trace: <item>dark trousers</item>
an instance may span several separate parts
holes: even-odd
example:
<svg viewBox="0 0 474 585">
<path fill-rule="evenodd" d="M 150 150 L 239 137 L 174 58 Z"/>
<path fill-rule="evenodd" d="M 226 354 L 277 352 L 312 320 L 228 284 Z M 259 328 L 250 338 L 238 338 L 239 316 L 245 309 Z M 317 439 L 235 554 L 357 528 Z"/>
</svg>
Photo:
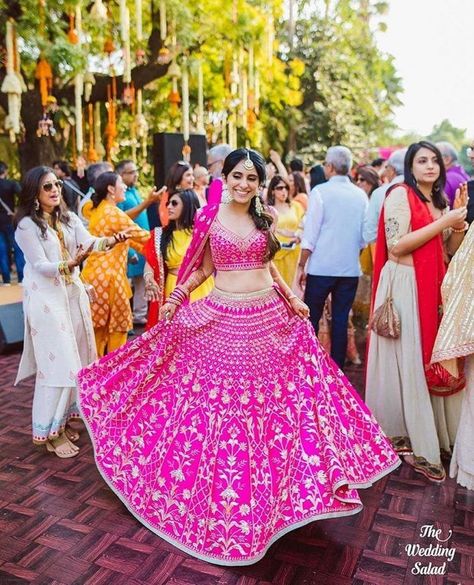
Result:
<svg viewBox="0 0 474 585">
<path fill-rule="evenodd" d="M 347 348 L 347 332 L 349 313 L 354 300 L 359 278 L 355 277 L 340 277 L 307 275 L 304 301 L 310 309 L 310 320 L 317 335 L 319 328 L 319 321 L 322 315 L 326 299 L 331 294 L 332 317 L 331 322 L 331 356 L 341 369 L 344 365 Z"/>
<path fill-rule="evenodd" d="M 0 226 L 0 272 L 4 283 L 10 283 L 10 255 L 13 249 L 14 260 L 16 265 L 19 283 L 23 280 L 23 271 L 25 263 L 25 260 L 22 252 L 15 240 L 14 235 L 14 229 L 12 224 Z"/>
</svg>

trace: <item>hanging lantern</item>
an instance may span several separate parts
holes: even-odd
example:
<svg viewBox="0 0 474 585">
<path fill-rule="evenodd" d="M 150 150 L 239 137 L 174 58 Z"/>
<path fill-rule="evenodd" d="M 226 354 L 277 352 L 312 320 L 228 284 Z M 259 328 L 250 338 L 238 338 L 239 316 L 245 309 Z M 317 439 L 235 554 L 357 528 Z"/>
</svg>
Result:
<svg viewBox="0 0 474 585">
<path fill-rule="evenodd" d="M 78 32 L 74 26 L 75 15 L 71 12 L 69 15 L 69 30 L 67 34 L 68 39 L 71 44 L 78 44 L 79 40 Z"/>
<path fill-rule="evenodd" d="M 140 48 L 136 50 L 135 55 L 135 59 L 136 65 L 142 65 L 145 63 L 146 59 L 146 53 L 144 49 Z"/>
<path fill-rule="evenodd" d="M 91 97 L 93 86 L 95 85 L 96 81 L 94 75 L 90 72 L 88 70 L 84 76 L 84 98 L 86 102 L 89 102 Z"/>
<path fill-rule="evenodd" d="M 107 160 L 111 162 L 112 152 L 115 148 L 116 138 L 118 134 L 116 122 L 116 82 L 115 77 L 112 77 L 112 84 L 107 87 L 108 102 L 107 103 L 107 113 L 108 119 L 105 131 L 106 140 L 106 148 Z"/>
<path fill-rule="evenodd" d="M 88 104 L 88 115 L 89 137 L 89 147 L 87 153 L 87 160 L 92 163 L 96 163 L 99 159 L 98 155 L 95 149 L 94 140 L 94 115 L 93 104 Z"/>
<path fill-rule="evenodd" d="M 124 88 L 123 93 L 122 100 L 124 104 L 128 106 L 132 106 L 135 102 L 135 89 L 133 85 L 126 85 Z"/>
<path fill-rule="evenodd" d="M 168 100 L 171 105 L 172 113 L 176 115 L 178 106 L 181 101 L 181 98 L 178 91 L 178 80 L 181 76 L 181 70 L 174 59 L 168 70 L 168 74 L 172 77 L 172 90 L 168 96 Z"/>
<path fill-rule="evenodd" d="M 103 4 L 102 0 L 95 0 L 90 12 L 91 17 L 95 20 L 98 21 L 103 21 L 107 20 L 107 9 L 105 5 Z"/>
<path fill-rule="evenodd" d="M 203 80 L 203 76 L 202 63 L 200 60 L 198 63 L 198 97 L 197 120 L 197 131 L 201 134 L 205 134 L 204 121 L 204 103 Z"/>
<path fill-rule="evenodd" d="M 182 81 L 182 128 L 185 144 L 187 144 L 189 140 L 189 77 L 187 63 L 186 60 L 183 64 Z"/>
<path fill-rule="evenodd" d="M 170 63 L 172 55 L 171 54 L 170 50 L 166 47 L 162 47 L 158 52 L 157 63 L 161 65 L 165 65 L 169 63 Z"/>
<path fill-rule="evenodd" d="M 260 98 L 260 78 L 258 69 L 256 69 L 255 76 L 255 80 L 254 101 L 254 110 L 257 115 L 259 114 Z"/>
<path fill-rule="evenodd" d="M 53 96 L 49 95 L 47 99 L 47 103 L 45 109 L 46 113 L 53 114 L 57 112 L 59 108 L 57 103 L 57 99 Z"/>
<path fill-rule="evenodd" d="M 147 141 L 148 125 L 145 117 L 143 114 L 143 98 L 142 89 L 138 89 L 136 95 L 136 115 L 135 122 L 137 137 L 141 143 L 142 149 L 142 157 L 146 160 L 147 152 Z"/>
<path fill-rule="evenodd" d="M 238 63 L 236 59 L 234 59 L 230 76 L 231 90 L 232 95 L 235 96 L 238 94 L 238 87 L 240 82 L 240 78 L 238 70 Z"/>
<path fill-rule="evenodd" d="M 124 42 L 130 39 L 130 17 L 128 8 L 125 0 L 120 0 L 119 4 L 120 12 L 120 20 L 121 40 Z"/>
<path fill-rule="evenodd" d="M 79 73 L 74 77 L 75 101 L 75 118 L 76 140 L 77 151 L 80 156 L 83 150 L 83 130 L 82 107 L 82 97 L 84 88 L 83 85 L 83 75 Z"/>
<path fill-rule="evenodd" d="M 7 56 L 6 67 L 7 73 L 3 81 L 1 88 L 2 93 L 8 94 L 8 116 L 6 120 L 6 127 L 10 132 L 10 141 L 15 142 L 15 135 L 20 133 L 21 94 L 23 89 L 22 88 L 21 77 L 16 73 L 15 68 L 14 28 L 13 20 L 9 20 L 6 25 L 6 40 Z"/>
<path fill-rule="evenodd" d="M 115 46 L 113 41 L 111 38 L 107 38 L 104 43 L 104 52 L 108 54 L 108 55 L 110 59 L 111 54 L 115 51 Z"/>
<path fill-rule="evenodd" d="M 130 43 L 129 39 L 124 42 L 123 53 L 124 62 L 123 83 L 131 83 L 132 78 L 131 75 L 132 65 L 131 60 Z"/>
<path fill-rule="evenodd" d="M 247 72 L 243 69 L 242 74 L 242 78 L 241 89 L 242 87 L 241 96 L 241 110 L 242 118 L 241 122 L 244 129 L 247 129 L 247 121 L 248 99 L 248 83 Z"/>
<path fill-rule="evenodd" d="M 143 38 L 142 12 L 142 0 L 135 0 L 135 13 L 136 33 L 136 37 L 138 42 L 141 42 Z"/>
<path fill-rule="evenodd" d="M 53 80 L 53 75 L 52 70 L 50 65 L 45 58 L 41 56 L 39 61 L 37 64 L 35 74 L 35 78 L 38 79 L 42 105 L 45 106 L 47 105 L 47 100 L 52 88 Z"/>
<path fill-rule="evenodd" d="M 102 143 L 101 128 L 101 114 L 100 110 L 101 106 L 100 102 L 96 102 L 94 105 L 94 139 L 95 149 L 98 156 L 98 160 L 102 160 L 105 155 L 105 149 Z"/>
<path fill-rule="evenodd" d="M 166 7 L 166 0 L 160 0 L 159 6 L 160 28 L 160 37 L 163 42 L 166 40 L 167 34 L 167 30 Z"/>
<path fill-rule="evenodd" d="M 275 35 L 274 22 L 274 18 L 271 12 L 268 17 L 267 25 L 266 38 L 266 55 L 268 64 L 271 65 L 273 60 L 274 49 Z"/>
</svg>

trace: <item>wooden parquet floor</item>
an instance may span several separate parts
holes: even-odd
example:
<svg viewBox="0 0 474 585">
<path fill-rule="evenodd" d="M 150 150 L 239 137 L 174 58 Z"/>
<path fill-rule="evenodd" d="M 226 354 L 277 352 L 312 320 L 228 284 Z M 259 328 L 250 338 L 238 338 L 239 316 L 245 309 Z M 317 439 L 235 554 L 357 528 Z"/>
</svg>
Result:
<svg viewBox="0 0 474 585">
<path fill-rule="evenodd" d="M 0 585 L 65 585 L 347 585 L 474 585 L 474 495 L 449 480 L 440 486 L 430 484 L 404 465 L 370 489 L 360 491 L 365 508 L 359 515 L 317 522 L 290 533 L 274 544 L 264 559 L 253 566 L 237 568 L 218 567 L 189 557 L 165 542 L 142 526 L 130 515 L 101 479 L 95 467 L 90 442 L 84 430 L 79 443 L 82 452 L 76 459 L 62 460 L 33 447 L 30 438 L 30 411 L 33 382 L 16 388 L 12 386 L 19 360 L 19 353 L 0 356 Z M 451 538 L 442 545 L 455 548 L 454 558 L 446 563 L 445 575 L 416 575 L 416 563 L 442 565 L 445 559 L 438 557 L 409 557 L 405 547 L 410 544 L 436 545 L 436 538 L 419 536 L 423 525 L 431 525 L 442 530 L 443 538 L 452 531 Z M 361 388 L 362 371 L 360 367 L 348 371 L 356 387 Z"/>
</svg>

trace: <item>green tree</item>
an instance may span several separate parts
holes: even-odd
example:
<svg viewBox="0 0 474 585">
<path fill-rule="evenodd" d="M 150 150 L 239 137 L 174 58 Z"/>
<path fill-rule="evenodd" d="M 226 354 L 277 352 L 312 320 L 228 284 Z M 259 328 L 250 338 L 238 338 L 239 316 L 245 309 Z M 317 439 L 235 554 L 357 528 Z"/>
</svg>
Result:
<svg viewBox="0 0 474 585">
<path fill-rule="evenodd" d="M 296 131 L 296 140 L 298 151 L 306 151 L 316 156 L 330 144 L 343 143 L 356 152 L 362 152 L 377 144 L 388 142 L 395 127 L 393 120 L 393 109 L 400 104 L 399 96 L 402 90 L 401 80 L 397 75 L 392 57 L 382 54 L 376 45 L 371 26 L 372 17 L 386 10 L 386 3 L 367 0 L 356 2 L 348 0 L 326 0 L 323 13 L 312 2 L 302 4 L 299 18 L 296 24 L 295 56 L 306 65 L 302 80 L 303 102 L 301 106 L 302 120 Z"/>
<path fill-rule="evenodd" d="M 434 126 L 431 132 L 426 138 L 434 143 L 442 141 L 450 142 L 458 151 L 459 149 L 468 142 L 466 135 L 466 129 L 456 128 L 448 119 L 444 119 L 442 122 Z"/>
<path fill-rule="evenodd" d="M 182 70 L 185 58 L 190 70 L 190 109 L 191 131 L 195 131 L 197 123 L 197 69 L 200 61 L 204 71 L 205 120 L 209 139 L 222 139 L 216 120 L 226 112 L 231 112 L 238 130 L 240 144 L 248 142 L 256 147 L 278 146 L 285 142 L 287 129 L 282 121 L 302 101 L 298 77 L 287 58 L 276 56 L 275 30 L 283 18 L 283 0 L 204 0 L 198 3 L 166 0 L 168 30 L 165 40 L 161 39 L 159 0 L 143 1 L 143 40 L 138 40 L 136 30 L 135 0 L 126 0 L 130 15 L 131 79 L 135 90 L 143 89 L 143 105 L 150 132 L 179 130 L 181 123 L 180 112 L 168 99 L 173 86 L 169 70 L 171 64 L 162 62 L 163 49 L 168 48 Z M 82 2 L 82 35 L 76 35 L 78 22 L 71 21 L 80 0 L 0 0 L 0 46 L 5 38 L 5 24 L 8 18 L 14 19 L 21 55 L 22 75 L 26 85 L 22 98 L 21 116 L 24 128 L 18 144 L 22 170 L 41 163 L 50 163 L 53 158 L 72 153 L 74 93 L 74 79 L 78 73 L 92 72 L 95 77 L 89 103 L 105 103 L 112 84 L 112 70 L 117 91 L 118 145 L 113 154 L 117 156 L 129 155 L 134 139 L 132 134 L 134 114 L 130 105 L 130 85 L 123 80 L 124 62 L 120 23 L 120 2 L 106 2 L 107 18 L 99 19 L 94 9 L 102 1 Z M 54 83 L 52 94 L 57 102 L 49 109 L 57 109 L 53 116 L 57 132 L 54 138 L 39 138 L 36 133 L 43 111 L 35 70 L 40 57 L 45 58 L 53 69 Z M 261 76 L 252 88 L 250 78 L 244 91 L 244 76 L 252 77 L 251 58 Z M 8 111 L 8 99 L 6 93 L 0 93 L 0 109 Z M 102 105 L 102 129 L 106 127 L 106 108 Z M 6 71 L 0 68 L 0 86 Z M 245 97 L 249 107 L 244 111 Z"/>
</svg>

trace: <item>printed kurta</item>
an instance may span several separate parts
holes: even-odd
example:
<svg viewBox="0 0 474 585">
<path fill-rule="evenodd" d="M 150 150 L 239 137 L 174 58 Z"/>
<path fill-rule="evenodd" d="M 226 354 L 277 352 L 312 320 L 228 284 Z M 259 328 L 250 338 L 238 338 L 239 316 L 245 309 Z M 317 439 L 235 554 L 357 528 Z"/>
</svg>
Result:
<svg viewBox="0 0 474 585">
<path fill-rule="evenodd" d="M 25 323 L 24 347 L 17 377 L 16 383 L 36 373 L 44 385 L 62 387 L 74 385 L 76 373 L 85 364 L 80 358 L 80 351 L 76 344 L 73 325 L 69 309 L 67 286 L 59 272 L 59 266 L 63 261 L 59 239 L 53 229 L 48 227 L 45 239 L 41 235 L 40 228 L 29 218 L 24 218 L 20 223 L 14 235 L 25 256 L 26 261 L 23 284 L 24 294 L 23 302 Z M 102 239 L 93 237 L 87 231 L 78 217 L 70 212 L 70 226 L 62 225 L 65 243 L 70 256 L 74 257 L 79 243 L 86 249 L 93 243 L 96 248 L 101 245 Z M 86 330 L 86 336 L 89 353 L 87 363 L 95 359 L 95 345 L 88 297 L 79 275 L 79 271 L 76 267 L 71 274 L 73 283 L 80 289 L 79 305 Z"/>
<path fill-rule="evenodd" d="M 76 267 L 68 274 L 63 276 L 66 257 L 74 257 L 79 243 L 86 249 L 92 244 L 98 250 L 106 244 L 102 238 L 94 238 L 86 230 L 77 216 L 70 212 L 69 225 L 61 224 L 60 228 L 63 249 L 57 232 L 49 226 L 43 237 L 40 228 L 27 216 L 20 223 L 14 235 L 25 256 L 26 261 L 23 281 L 24 295 L 23 301 L 25 325 L 24 348 L 15 384 L 36 373 L 36 381 L 33 401 L 32 420 L 33 442 L 39 445 L 56 438 L 63 432 L 68 420 L 79 416 L 76 400 L 76 374 L 80 369 L 96 359 L 96 349 L 88 297 Z"/>
<path fill-rule="evenodd" d="M 92 234 L 109 236 L 133 226 L 132 237 L 126 241 L 119 243 L 110 251 L 93 253 L 87 260 L 82 273 L 84 280 L 94 286 L 99 299 L 91 305 L 94 329 L 106 327 L 110 333 L 120 331 L 125 332 L 133 328 L 132 317 L 129 300 L 133 296 L 126 272 L 128 251 L 130 246 L 141 253 L 145 243 L 150 237 L 149 232 L 140 228 L 127 214 L 108 201 L 103 200 L 98 207 L 93 209 L 90 218 L 89 229 Z"/>
</svg>

